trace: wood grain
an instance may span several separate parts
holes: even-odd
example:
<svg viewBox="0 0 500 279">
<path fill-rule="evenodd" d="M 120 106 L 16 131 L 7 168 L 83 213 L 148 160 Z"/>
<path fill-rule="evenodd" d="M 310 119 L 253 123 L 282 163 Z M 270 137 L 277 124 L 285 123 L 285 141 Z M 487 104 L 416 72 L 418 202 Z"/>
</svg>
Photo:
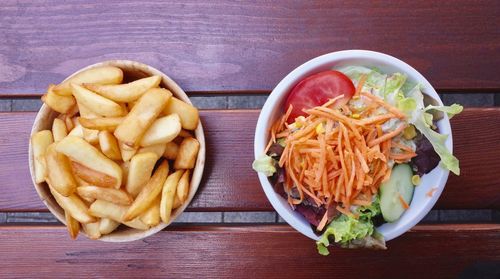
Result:
<svg viewBox="0 0 500 279">
<path fill-rule="evenodd" d="M 44 91 L 49 83 L 57 83 L 73 72 L 89 64 L 110 59 L 132 59 L 157 67 L 175 80 L 187 91 L 202 91 L 206 92 L 250 90 L 270 90 L 290 71 L 307 60 L 322 54 L 345 49 L 368 49 L 384 52 L 400 58 L 421 71 L 438 90 L 494 90 L 500 88 L 500 81 L 497 76 L 497 67 L 500 63 L 499 1 L 398 1 L 389 4 L 375 1 L 264 1 L 236 2 L 227 0 L 203 3 L 193 0 L 172 2 L 154 1 L 90 1 L 76 5 L 62 1 L 50 0 L 27 2 L 8 0 L 1 3 L 0 19 L 0 91 L 25 96 Z"/>
<path fill-rule="evenodd" d="M 259 110 L 208 110 L 200 112 L 205 131 L 207 148 L 205 172 L 197 194 L 188 210 L 193 211 L 268 211 L 272 209 L 263 192 L 256 175 L 251 168 L 253 157 L 253 138 Z M 462 175 L 459 177 L 451 175 L 445 190 L 435 207 L 443 209 L 500 209 L 500 196 L 499 192 L 500 178 L 498 174 L 500 153 L 500 108 L 489 108 L 485 109 L 471 108 L 452 119 L 455 155 L 460 159 Z M 27 164 L 29 131 L 36 113 L 26 112 L 0 113 L 0 153 L 3 157 L 0 161 L 0 180 L 2 184 L 2 190 L 0 194 L 0 211 L 46 211 L 31 183 Z"/>
<path fill-rule="evenodd" d="M 238 278 L 319 278 L 339 275 L 343 278 L 363 278 L 369 274 L 369 278 L 421 278 L 425 269 L 425 278 L 455 278 L 466 268 L 479 263 L 500 263 L 500 255 L 495 247 L 500 247 L 500 224 L 484 225 L 437 225 L 417 226 L 402 236 L 388 243 L 388 251 L 332 249 L 330 257 L 318 256 L 314 242 L 294 231 L 288 226 L 202 226 L 172 227 L 144 240 L 128 243 L 105 243 L 81 238 L 77 241 L 70 240 L 65 229 L 59 226 L 0 227 L 0 277 L 5 278 L 14 275 L 18 277 L 69 277 L 111 277 L 130 278 L 135 277 L 202 278 L 234 278 L 236 273 Z"/>
</svg>

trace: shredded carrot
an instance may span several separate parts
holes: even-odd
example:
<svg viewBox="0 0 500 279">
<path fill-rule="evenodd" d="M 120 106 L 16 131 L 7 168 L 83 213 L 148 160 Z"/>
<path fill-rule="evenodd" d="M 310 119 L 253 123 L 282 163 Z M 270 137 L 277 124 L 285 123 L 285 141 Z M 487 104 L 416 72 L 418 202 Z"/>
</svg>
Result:
<svg viewBox="0 0 500 279">
<path fill-rule="evenodd" d="M 398 195 L 399 200 L 401 203 L 404 209 L 408 209 L 409 207 L 408 203 L 405 201 L 401 194 Z"/>
<path fill-rule="evenodd" d="M 380 98 L 372 94 L 366 93 L 367 92 L 362 92 L 361 95 L 370 99 L 386 109 L 395 115 L 399 118 L 404 118 L 405 116 L 405 114 L 398 109 L 390 105 Z"/>
<path fill-rule="evenodd" d="M 437 190 L 436 186 L 435 188 L 434 186 L 432 189 L 431 187 L 431 191 L 430 189 L 426 194 L 428 197 L 432 197 L 433 195 Z"/>
<path fill-rule="evenodd" d="M 354 96 L 355 97 L 359 97 L 359 95 L 367 79 L 367 75 L 366 74 L 362 74 L 360 78 L 358 83 L 356 89 Z"/>
<path fill-rule="evenodd" d="M 340 108 L 334 104 L 341 96 L 330 100 L 321 106 L 305 110 L 308 116 L 296 120 L 296 125 L 286 123 L 291 112 L 291 108 L 271 126 L 271 136 L 267 149 L 279 138 L 285 138 L 285 146 L 278 165 L 285 169 L 285 191 L 288 195 L 288 202 L 293 205 L 302 203 L 304 199 L 308 199 L 320 206 L 326 206 L 334 202 L 338 203 L 336 209 L 345 214 L 356 217 L 350 210 L 350 205 L 369 205 L 373 195 L 377 193 L 381 183 L 390 177 L 391 169 L 388 165 L 389 160 L 400 161 L 407 161 L 416 155 L 414 150 L 393 139 L 401 134 L 406 124 L 402 124 L 393 131 L 384 133 L 382 126 L 386 121 L 396 118 L 403 118 L 404 114 L 394 107 L 386 103 L 381 99 L 368 93 L 361 92 L 364 80 L 360 80 L 357 90 L 359 95 L 367 98 L 360 98 L 366 108 L 374 112 L 370 114 L 364 111 L 351 118 L 349 107 L 345 105 Z M 328 218 L 325 212 L 320 224 L 323 229 Z M 381 115 L 376 113 L 381 107 L 389 112 Z M 291 196 L 292 192 L 298 193 L 299 197 Z"/>
<path fill-rule="evenodd" d="M 375 139 L 368 143 L 368 146 L 371 147 L 375 145 L 379 144 L 392 138 L 398 135 L 403 131 L 406 126 L 405 124 L 401 124 L 400 126 L 393 131 L 390 132 L 383 135 L 376 139 Z"/>
</svg>

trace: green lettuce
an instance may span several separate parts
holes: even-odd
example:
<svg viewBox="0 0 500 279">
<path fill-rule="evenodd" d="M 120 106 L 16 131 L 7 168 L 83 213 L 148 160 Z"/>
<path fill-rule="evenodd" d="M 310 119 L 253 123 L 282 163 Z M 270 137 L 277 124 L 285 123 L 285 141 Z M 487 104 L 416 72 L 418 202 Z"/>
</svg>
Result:
<svg viewBox="0 0 500 279">
<path fill-rule="evenodd" d="M 424 108 L 423 95 L 418 84 L 409 92 L 407 97 L 414 99 L 416 105 L 416 109 L 409 113 L 409 123 L 413 124 L 430 142 L 441 160 L 442 167 L 451 171 L 457 175 L 460 175 L 459 161 L 447 148 L 445 143 L 449 135 L 440 134 L 432 129 L 432 122 L 433 118 L 432 114 L 426 111 L 433 110 L 437 110 L 445 112 L 451 117 L 459 113 L 463 110 L 463 107 L 457 104 L 453 104 L 452 106 L 434 106 L 430 105 Z"/>
<path fill-rule="evenodd" d="M 267 155 L 263 155 L 257 159 L 252 163 L 252 167 L 255 171 L 264 173 L 267 176 L 271 176 L 276 172 L 275 161 L 273 158 Z"/>
<path fill-rule="evenodd" d="M 357 219 L 353 217 L 342 214 L 330 223 L 324 233 L 316 244 L 317 244 L 318 253 L 322 255 L 328 255 L 329 253 L 327 248 L 330 244 L 330 237 L 333 237 L 335 242 L 344 246 L 348 245 L 351 241 L 364 238 L 371 235 L 376 231 L 372 221 L 373 217 L 380 214 L 380 205 L 379 198 L 377 195 L 370 206 L 361 206 L 356 209 L 354 213 L 358 215 Z"/>
<path fill-rule="evenodd" d="M 447 113 L 447 114 L 450 119 L 455 115 L 460 113 L 463 111 L 463 107 L 462 106 L 457 104 L 454 104 L 450 106 L 437 106 L 429 105 L 423 110 L 426 112 L 430 110 L 436 110 L 441 111 Z"/>
</svg>

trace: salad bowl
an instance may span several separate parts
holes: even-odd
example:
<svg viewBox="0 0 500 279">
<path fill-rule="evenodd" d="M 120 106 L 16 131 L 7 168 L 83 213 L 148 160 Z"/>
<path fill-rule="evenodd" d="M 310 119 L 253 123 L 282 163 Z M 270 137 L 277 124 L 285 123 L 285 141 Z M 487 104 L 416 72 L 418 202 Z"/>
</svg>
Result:
<svg viewBox="0 0 500 279">
<path fill-rule="evenodd" d="M 392 56 L 378 52 L 363 50 L 345 50 L 331 53 L 317 57 L 303 64 L 295 69 L 279 82 L 270 95 L 263 107 L 257 123 L 254 142 L 254 152 L 256 160 L 264 154 L 270 138 L 271 125 L 283 115 L 288 94 L 296 85 L 307 77 L 328 70 L 352 66 L 362 66 L 370 69 L 375 68 L 382 73 L 387 74 L 402 73 L 407 76 L 407 81 L 415 84 L 419 84 L 421 91 L 433 99 L 435 105 L 442 106 L 443 104 L 436 91 L 424 76 L 408 64 Z M 423 175 L 415 188 L 411 203 L 399 219 L 393 222 L 386 222 L 375 229 L 387 241 L 400 236 L 421 221 L 432 208 L 443 191 L 450 171 L 440 165 Z M 263 189 L 268 199 L 274 208 L 285 221 L 299 232 L 312 239 L 318 241 L 322 237 L 311 226 L 304 216 L 292 209 L 288 201 L 276 192 L 266 174 L 259 172 L 258 176 Z M 442 118 L 435 123 L 440 134 L 448 135 L 443 144 L 451 154 L 453 144 L 452 133 L 448 116 L 444 114 Z"/>
</svg>

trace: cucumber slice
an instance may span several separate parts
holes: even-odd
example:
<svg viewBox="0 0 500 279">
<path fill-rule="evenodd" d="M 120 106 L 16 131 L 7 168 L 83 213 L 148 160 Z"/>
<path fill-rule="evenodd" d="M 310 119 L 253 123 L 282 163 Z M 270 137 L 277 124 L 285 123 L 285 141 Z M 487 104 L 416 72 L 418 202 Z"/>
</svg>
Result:
<svg viewBox="0 0 500 279">
<path fill-rule="evenodd" d="M 411 167 L 407 164 L 401 164 L 393 167 L 389 180 L 382 184 L 380 188 L 380 206 L 382 215 L 385 221 L 392 222 L 398 220 L 405 210 L 400 200 L 399 195 L 401 195 L 404 200 L 409 205 L 413 197 L 414 187 L 411 180 L 413 175 Z"/>
</svg>

